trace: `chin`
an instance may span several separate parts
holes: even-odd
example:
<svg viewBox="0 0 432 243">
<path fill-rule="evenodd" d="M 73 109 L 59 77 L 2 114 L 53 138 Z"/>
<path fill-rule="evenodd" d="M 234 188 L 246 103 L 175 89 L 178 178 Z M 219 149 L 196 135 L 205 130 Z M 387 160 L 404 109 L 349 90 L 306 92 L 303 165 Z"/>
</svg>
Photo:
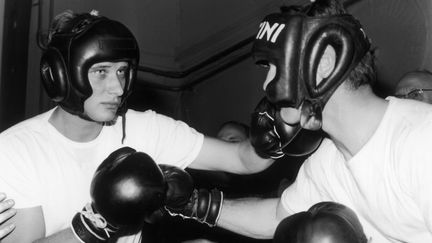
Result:
<svg viewBox="0 0 432 243">
<path fill-rule="evenodd" d="M 116 112 L 106 112 L 102 114 L 98 114 L 90 118 L 97 122 L 104 122 L 102 123 L 110 122 L 116 119 L 117 117 Z"/>
</svg>

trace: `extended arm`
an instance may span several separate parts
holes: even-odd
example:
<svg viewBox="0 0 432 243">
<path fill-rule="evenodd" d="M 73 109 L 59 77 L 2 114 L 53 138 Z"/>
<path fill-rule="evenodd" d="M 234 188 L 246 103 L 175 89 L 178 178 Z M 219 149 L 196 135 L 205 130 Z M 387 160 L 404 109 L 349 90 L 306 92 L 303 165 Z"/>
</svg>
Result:
<svg viewBox="0 0 432 243">
<path fill-rule="evenodd" d="M 249 140 L 237 143 L 232 143 L 209 137 L 205 137 L 203 146 L 196 160 L 188 167 L 196 169 L 212 170 L 229 172 L 239 174 L 249 174 L 259 172 L 269 167 L 274 161 L 273 159 L 263 159 L 257 155 Z"/>
<path fill-rule="evenodd" d="M 260 239 L 270 239 L 272 238 L 277 226 L 282 219 L 288 215 L 281 205 L 279 198 L 266 199 L 256 198 L 242 198 L 244 199 L 228 200 L 224 201 L 218 223 L 218 226 L 248 237 Z"/>
<path fill-rule="evenodd" d="M 184 218 L 190 218 L 206 224 L 210 226 L 218 226 L 240 234 L 256 238 L 267 239 L 272 238 L 278 224 L 288 214 L 280 204 L 280 199 L 277 198 L 271 199 L 247 198 L 234 200 L 228 200 L 223 198 L 223 193 L 216 189 L 209 191 L 205 189 L 196 189 L 190 176 L 187 172 L 178 167 L 166 165 L 159 165 L 164 173 L 168 186 L 165 209 L 167 209 L 172 216 L 180 215 Z"/>
</svg>

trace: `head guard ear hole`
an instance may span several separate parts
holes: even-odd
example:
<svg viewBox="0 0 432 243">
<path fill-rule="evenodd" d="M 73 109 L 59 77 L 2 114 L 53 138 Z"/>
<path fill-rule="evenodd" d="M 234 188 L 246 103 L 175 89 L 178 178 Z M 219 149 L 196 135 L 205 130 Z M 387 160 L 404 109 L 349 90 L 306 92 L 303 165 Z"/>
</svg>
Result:
<svg viewBox="0 0 432 243">
<path fill-rule="evenodd" d="M 334 70 L 335 69 L 336 61 L 336 53 L 334 47 L 330 45 L 327 45 L 319 62 L 316 74 L 316 86 L 318 86 L 320 82 L 324 79 L 329 77 Z"/>
</svg>

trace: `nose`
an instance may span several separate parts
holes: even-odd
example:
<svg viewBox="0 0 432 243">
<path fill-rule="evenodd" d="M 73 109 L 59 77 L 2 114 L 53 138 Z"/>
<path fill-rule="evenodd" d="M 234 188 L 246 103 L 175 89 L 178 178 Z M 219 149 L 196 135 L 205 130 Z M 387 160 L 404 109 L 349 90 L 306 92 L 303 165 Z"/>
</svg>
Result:
<svg viewBox="0 0 432 243">
<path fill-rule="evenodd" d="M 112 75 L 110 79 L 108 81 L 107 88 L 109 93 L 115 96 L 119 96 L 123 95 L 124 91 L 124 80 L 123 80 L 116 75 Z"/>
</svg>

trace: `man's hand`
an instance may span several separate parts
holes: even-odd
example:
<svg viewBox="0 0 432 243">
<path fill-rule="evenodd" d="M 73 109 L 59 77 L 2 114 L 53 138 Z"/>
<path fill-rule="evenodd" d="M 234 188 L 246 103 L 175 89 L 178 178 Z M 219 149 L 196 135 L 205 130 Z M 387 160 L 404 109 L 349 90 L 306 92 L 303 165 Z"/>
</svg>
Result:
<svg viewBox="0 0 432 243">
<path fill-rule="evenodd" d="M 265 98 L 263 98 L 256 107 L 254 112 L 252 113 L 251 124 L 250 136 L 250 140 L 256 152 L 260 157 L 265 158 L 271 158 L 275 159 L 280 158 L 284 156 L 284 152 L 282 150 L 283 147 L 280 135 L 276 129 L 275 125 L 276 113 L 276 107 L 272 104 Z"/>
<path fill-rule="evenodd" d="M 92 202 L 86 205 L 82 211 L 76 214 L 72 221 L 72 229 L 76 236 L 83 242 L 87 243 L 106 242 L 110 238 L 121 230 L 135 230 L 140 228 L 147 218 L 151 217 L 152 213 L 163 206 L 165 200 L 166 182 L 161 170 L 151 157 L 144 153 L 136 152 L 133 148 L 125 147 L 115 151 L 107 158 L 102 163 L 97 169 L 92 180 L 90 191 Z"/>
<path fill-rule="evenodd" d="M 14 205 L 14 201 L 10 199 L 6 199 L 6 195 L 4 193 L 0 193 L 0 239 L 4 238 L 6 236 L 10 233 L 15 229 L 15 225 L 13 224 L 8 224 L 7 221 L 16 214 L 16 210 L 12 208 Z"/>
<path fill-rule="evenodd" d="M 193 183 L 191 176 L 185 171 L 178 167 L 166 165 L 159 165 L 164 173 L 168 188 L 166 196 L 166 203 L 165 207 L 171 216 L 179 216 L 186 218 L 193 219 L 201 223 L 204 223 L 210 226 L 216 226 L 223 200 L 223 193 L 216 189 L 209 191 L 206 189 L 195 189 Z"/>
</svg>

